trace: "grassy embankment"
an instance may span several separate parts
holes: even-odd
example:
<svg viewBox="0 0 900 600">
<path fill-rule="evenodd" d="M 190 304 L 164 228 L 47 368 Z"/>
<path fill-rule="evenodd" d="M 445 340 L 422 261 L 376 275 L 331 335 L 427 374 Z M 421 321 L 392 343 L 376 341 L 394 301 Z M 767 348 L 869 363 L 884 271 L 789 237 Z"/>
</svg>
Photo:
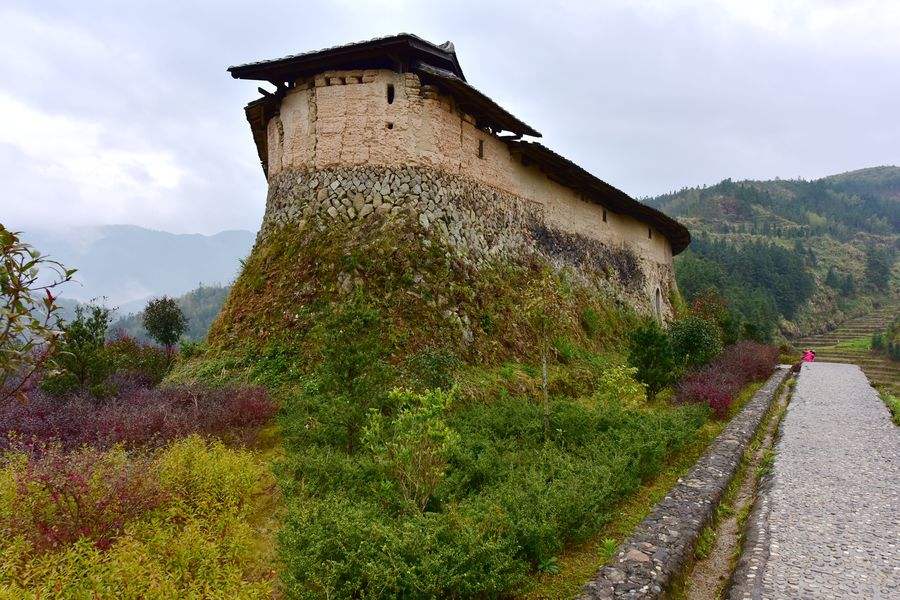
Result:
<svg viewBox="0 0 900 600">
<path fill-rule="evenodd" d="M 367 595 L 375 597 L 507 594 L 531 586 L 535 574 L 556 572 L 567 547 L 592 539 L 619 515 L 617 505 L 664 469 L 673 456 L 710 435 L 707 407 L 648 404 L 623 359 L 625 337 L 638 318 L 608 293 L 585 284 L 574 273 L 554 271 L 540 262 L 487 264 L 476 270 L 408 231 L 354 238 L 331 232 L 330 237 L 281 233 L 255 249 L 210 335 L 210 350 L 182 366 L 172 379 L 220 383 L 237 379 L 266 384 L 283 404 L 279 420 L 285 453 L 274 465 L 286 505 L 278 549 L 287 592 L 302 597 Z"/>
</svg>

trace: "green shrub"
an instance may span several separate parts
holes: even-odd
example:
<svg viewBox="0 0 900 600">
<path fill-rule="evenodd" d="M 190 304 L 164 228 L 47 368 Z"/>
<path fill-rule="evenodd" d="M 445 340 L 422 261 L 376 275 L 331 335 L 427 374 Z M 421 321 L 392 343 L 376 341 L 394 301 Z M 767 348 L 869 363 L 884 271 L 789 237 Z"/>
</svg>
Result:
<svg viewBox="0 0 900 600">
<path fill-rule="evenodd" d="M 111 318 L 110 308 L 95 304 L 76 306 L 74 318 L 63 324 L 61 337 L 54 358 L 57 369 L 46 377 L 42 384 L 43 390 L 55 395 L 62 395 L 73 390 L 92 391 L 102 394 L 102 385 L 115 368 L 114 362 L 105 345 L 106 334 Z"/>
<path fill-rule="evenodd" d="M 139 375 L 151 385 L 155 385 L 161 382 L 169 372 L 172 366 L 172 360 L 165 350 L 155 346 L 140 343 L 136 338 L 123 335 L 107 342 L 106 350 L 117 372 L 123 372 Z"/>
<path fill-rule="evenodd" d="M 193 341 L 184 339 L 179 342 L 179 354 L 186 359 L 192 358 L 200 355 L 206 351 L 207 347 L 204 341 Z"/>
<path fill-rule="evenodd" d="M 871 345 L 872 349 L 880 353 L 884 353 L 892 360 L 900 360 L 900 317 L 896 317 L 883 332 L 877 332 L 872 336 Z"/>
<path fill-rule="evenodd" d="M 896 425 L 900 426 L 900 397 L 897 396 L 886 391 L 881 391 L 880 395 L 891 415 L 892 422 Z"/>
<path fill-rule="evenodd" d="M 721 353 L 722 347 L 721 332 L 715 323 L 695 315 L 690 315 L 674 322 L 669 329 L 672 350 L 682 369 L 694 369 L 706 365 Z"/>
<path fill-rule="evenodd" d="M 610 365 L 602 370 L 594 392 L 595 396 L 607 402 L 613 402 L 618 401 L 627 406 L 638 406 L 646 397 L 646 386 L 637 379 L 638 369 L 624 365 Z"/>
<path fill-rule="evenodd" d="M 677 375 L 675 357 L 669 337 L 656 321 L 650 320 L 635 329 L 630 336 L 628 360 L 630 366 L 636 369 L 636 379 L 646 386 L 648 400 L 653 400 L 660 391 L 674 382 Z"/>
<path fill-rule="evenodd" d="M 556 355 L 560 362 L 564 364 L 570 364 L 577 357 L 579 352 L 577 347 L 568 337 L 556 337 L 553 342 L 553 348 Z"/>
<path fill-rule="evenodd" d="M 452 401 L 452 394 L 436 390 L 420 395 L 395 389 L 390 395 L 390 403 L 401 408 L 393 417 L 387 417 L 377 410 L 371 410 L 363 437 L 366 448 L 372 455 L 376 464 L 383 472 L 387 480 L 397 491 L 405 506 L 419 512 L 424 511 L 445 474 L 449 454 L 458 442 L 458 435 L 446 425 L 444 416 Z"/>
<path fill-rule="evenodd" d="M 607 393 L 577 401 L 557 400 L 551 404 L 549 441 L 544 437 L 544 408 L 540 403 L 507 395 L 488 403 L 475 403 L 446 412 L 446 393 L 419 394 L 395 393 L 386 413 L 376 413 L 363 439 L 367 442 L 352 454 L 320 443 L 304 445 L 279 465 L 279 477 L 290 507 L 279 540 L 288 596 L 304 598 L 495 597 L 521 591 L 527 574 L 552 563 L 565 544 L 586 539 L 611 518 L 615 503 L 659 470 L 667 456 L 694 438 L 708 411 L 702 406 L 634 410 Z M 412 480 L 418 465 L 426 465 L 427 483 L 414 510 L 395 510 L 400 480 Z M 631 381 L 629 368 L 610 370 L 607 383 Z M 414 457 L 424 447 L 419 459 L 397 463 L 397 457 Z"/>
<path fill-rule="evenodd" d="M 406 366 L 411 378 L 417 382 L 422 389 L 436 389 L 447 390 L 451 388 L 454 382 L 454 372 L 461 367 L 462 363 L 454 354 L 442 349 L 427 348 L 409 357 L 406 362 Z"/>
</svg>

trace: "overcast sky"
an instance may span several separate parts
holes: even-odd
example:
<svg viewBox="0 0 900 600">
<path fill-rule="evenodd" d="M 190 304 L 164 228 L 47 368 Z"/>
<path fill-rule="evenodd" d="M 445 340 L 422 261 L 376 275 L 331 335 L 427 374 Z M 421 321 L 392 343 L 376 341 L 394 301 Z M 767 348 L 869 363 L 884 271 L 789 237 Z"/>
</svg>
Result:
<svg viewBox="0 0 900 600">
<path fill-rule="evenodd" d="M 868 166 L 900 163 L 900 2 L 893 0 L 676 1 L 494 2 L 490 1 L 384 2 L 122 2 L 1 0 L 0 19 L 0 222 L 21 229 L 125 222 L 177 232 L 211 233 L 224 229 L 257 229 L 264 209 L 265 183 L 242 107 L 257 95 L 255 82 L 232 80 L 226 66 L 401 32 L 414 33 L 438 44 L 451 39 L 469 81 L 544 134 L 544 143 L 637 198 L 731 178 L 812 178 Z"/>
</svg>

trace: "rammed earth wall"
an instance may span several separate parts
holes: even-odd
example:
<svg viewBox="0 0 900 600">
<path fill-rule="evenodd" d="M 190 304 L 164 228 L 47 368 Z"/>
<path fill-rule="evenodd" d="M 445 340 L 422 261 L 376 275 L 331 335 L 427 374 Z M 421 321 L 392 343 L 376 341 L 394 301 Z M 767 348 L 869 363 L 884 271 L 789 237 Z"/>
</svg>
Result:
<svg viewBox="0 0 900 600">
<path fill-rule="evenodd" d="M 316 227 L 321 230 L 341 224 L 358 230 L 367 236 L 379 225 L 402 219 L 417 225 L 428 236 L 444 242 L 475 266 L 497 259 L 515 259 L 537 252 L 558 267 L 572 267 L 597 285 L 610 286 L 644 311 L 652 310 L 650 301 L 658 287 L 661 293 L 663 314 L 671 314 L 668 302 L 673 275 L 671 266 L 642 256 L 625 244 L 611 244 L 562 229 L 547 218 L 544 206 L 433 168 L 413 167 L 358 166 L 315 170 L 283 170 L 270 178 L 266 210 L 259 239 L 264 239 L 267 233 L 282 227 Z"/>
</svg>

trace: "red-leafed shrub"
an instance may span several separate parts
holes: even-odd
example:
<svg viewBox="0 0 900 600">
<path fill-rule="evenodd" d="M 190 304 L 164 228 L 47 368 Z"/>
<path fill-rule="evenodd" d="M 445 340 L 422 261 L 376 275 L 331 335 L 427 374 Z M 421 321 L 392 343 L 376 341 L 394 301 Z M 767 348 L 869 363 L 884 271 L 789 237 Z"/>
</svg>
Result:
<svg viewBox="0 0 900 600">
<path fill-rule="evenodd" d="M 777 348 L 749 341 L 743 341 L 726 348 L 718 358 L 706 367 L 687 373 L 676 386 L 675 403 L 699 403 L 708 405 L 713 411 L 716 418 L 725 418 L 734 398 L 748 382 L 762 380 L 770 376 L 777 362 L 778 356 Z"/>
<path fill-rule="evenodd" d="M 678 386 L 676 400 L 681 403 L 698 403 L 707 404 L 713 411 L 716 418 L 725 418 L 732 401 L 732 395 L 730 391 L 735 387 L 731 378 L 724 377 L 713 369 L 704 369 L 699 371 L 691 372 L 682 379 Z"/>
<path fill-rule="evenodd" d="M 56 445 L 44 447 L 42 452 L 16 456 L 12 460 L 21 460 L 25 463 L 7 471 L 14 477 L 14 493 L 5 518 L 0 519 L 0 528 L 6 536 L 25 535 L 34 551 L 52 550 L 84 538 L 91 540 L 98 548 L 105 549 L 119 535 L 127 522 L 163 504 L 164 495 L 150 469 L 151 461 L 145 456 L 128 456 L 121 448 L 105 451 L 87 447 L 68 453 Z"/>
<path fill-rule="evenodd" d="M 114 338 L 106 343 L 106 348 L 113 360 L 117 371 L 135 375 L 149 382 L 155 386 L 165 377 L 172 365 L 172 357 L 162 348 L 141 343 L 123 332 L 118 332 Z M 108 378 L 107 382 L 111 383 Z"/>
<path fill-rule="evenodd" d="M 100 401 L 87 395 L 74 395 L 59 399 L 34 390 L 26 402 L 12 401 L 0 406 L 0 449 L 8 448 L 12 442 L 39 447 L 48 442 L 54 442 L 66 451 L 84 445 L 105 449 L 119 442 L 127 447 L 158 446 L 172 439 L 195 433 L 220 436 L 246 443 L 251 441 L 258 427 L 266 423 L 275 414 L 276 406 L 262 387 L 237 387 L 214 389 L 186 386 L 167 388 L 150 388 L 142 386 L 142 377 L 119 375 L 116 381 L 118 393 L 115 397 Z"/>
<path fill-rule="evenodd" d="M 740 374 L 745 377 L 745 381 L 761 380 L 770 377 L 778 360 L 778 351 L 777 347 L 750 341 L 742 341 L 726 348 L 720 357 L 714 363 L 726 372 Z"/>
</svg>

